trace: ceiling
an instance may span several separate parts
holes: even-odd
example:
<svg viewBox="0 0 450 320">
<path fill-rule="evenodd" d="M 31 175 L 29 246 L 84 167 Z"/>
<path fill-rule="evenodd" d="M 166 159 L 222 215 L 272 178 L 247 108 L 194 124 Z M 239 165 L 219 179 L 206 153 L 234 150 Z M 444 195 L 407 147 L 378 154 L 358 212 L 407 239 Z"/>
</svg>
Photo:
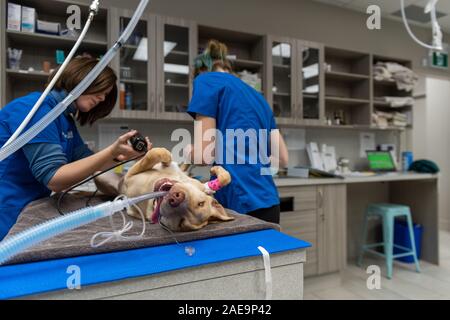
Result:
<svg viewBox="0 0 450 320">
<path fill-rule="evenodd" d="M 399 21 L 401 21 L 401 18 L 393 15 L 393 14 L 401 9 L 400 0 L 312 0 L 314 1 L 342 7 L 366 13 L 368 6 L 372 5 L 376 5 L 380 6 L 382 13 L 382 17 Z M 450 33 L 450 0 L 439 0 L 437 7 L 437 11 L 446 15 L 438 19 L 442 29 L 445 31 Z M 405 6 L 414 5 L 424 8 L 429 0 L 405 0 Z M 426 27 L 430 27 L 430 22 L 425 23 L 415 22 L 413 20 L 409 20 L 409 24 Z"/>
</svg>

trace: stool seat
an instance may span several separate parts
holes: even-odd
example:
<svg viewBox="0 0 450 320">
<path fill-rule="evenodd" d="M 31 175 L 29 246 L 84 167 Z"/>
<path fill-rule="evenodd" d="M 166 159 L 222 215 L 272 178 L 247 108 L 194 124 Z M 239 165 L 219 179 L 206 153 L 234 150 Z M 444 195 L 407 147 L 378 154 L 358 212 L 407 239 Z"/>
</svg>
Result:
<svg viewBox="0 0 450 320">
<path fill-rule="evenodd" d="M 395 204 L 382 203 L 370 204 L 367 208 L 364 219 L 362 239 L 362 243 L 358 260 L 358 265 L 362 267 L 362 260 L 365 252 L 370 252 L 385 258 L 387 270 L 387 277 L 391 280 L 392 274 L 393 260 L 396 258 L 413 255 L 417 273 L 420 269 L 415 244 L 412 220 L 410 209 L 408 206 Z M 394 223 L 396 218 L 401 216 L 405 217 L 407 221 L 411 243 L 411 248 L 394 245 Z M 366 244 L 368 217 L 377 216 L 381 218 L 383 227 L 383 242 L 372 244 Z M 401 249 L 403 253 L 393 255 L 393 248 L 395 247 Z M 384 254 L 374 250 L 372 248 L 384 246 Z"/>
<path fill-rule="evenodd" d="M 372 215 L 391 215 L 395 217 L 400 216 L 405 216 L 409 214 L 410 214 L 410 209 L 408 206 L 393 204 L 380 203 L 376 204 L 370 204 L 367 209 L 367 214 Z"/>
</svg>

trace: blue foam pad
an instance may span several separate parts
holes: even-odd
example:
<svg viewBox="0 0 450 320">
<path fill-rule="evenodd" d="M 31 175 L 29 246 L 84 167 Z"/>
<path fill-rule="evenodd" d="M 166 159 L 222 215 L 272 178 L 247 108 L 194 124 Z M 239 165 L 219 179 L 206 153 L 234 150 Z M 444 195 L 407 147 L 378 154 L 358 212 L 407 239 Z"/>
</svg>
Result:
<svg viewBox="0 0 450 320">
<path fill-rule="evenodd" d="M 81 271 L 81 286 L 85 287 L 91 285 L 151 275 L 160 273 L 250 257 L 261 256 L 258 246 L 262 246 L 271 254 L 311 247 L 309 243 L 289 236 L 274 230 L 259 231 L 183 243 L 179 245 L 175 244 L 102 254 L 38 262 L 0 267 L 0 299 L 7 299 L 59 290 L 67 289 L 67 281 L 71 274 L 67 272 L 69 266 L 78 266 Z M 185 252 L 186 245 L 195 248 L 195 254 L 189 257 Z"/>
</svg>

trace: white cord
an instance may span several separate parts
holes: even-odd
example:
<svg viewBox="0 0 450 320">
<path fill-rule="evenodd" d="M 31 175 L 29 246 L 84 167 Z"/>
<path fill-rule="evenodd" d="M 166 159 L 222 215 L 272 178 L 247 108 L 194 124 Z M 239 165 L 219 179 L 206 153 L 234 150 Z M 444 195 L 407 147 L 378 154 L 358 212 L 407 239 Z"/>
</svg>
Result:
<svg viewBox="0 0 450 320">
<path fill-rule="evenodd" d="M 432 46 L 425 43 L 418 39 L 413 33 L 409 26 L 406 15 L 405 10 L 404 0 L 400 0 L 401 2 L 401 11 L 404 24 L 409 34 L 413 39 L 416 42 L 420 45 L 426 48 L 434 50 L 442 50 L 442 33 L 436 17 L 435 4 L 438 2 L 435 0 L 431 0 L 428 5 L 427 8 L 431 14 L 432 21 L 433 35 L 433 44 Z"/>
<path fill-rule="evenodd" d="M 90 13 L 87 21 L 83 30 L 74 46 L 69 54 L 44 92 L 40 97 L 26 117 L 21 124 L 16 130 L 6 143 L 1 147 L 3 148 L 13 142 L 22 132 L 28 124 L 52 89 L 62 73 L 72 59 L 74 55 L 78 49 L 81 43 L 84 39 L 96 13 L 98 10 L 98 0 L 95 0 L 91 6 Z M 97 11 L 94 9 L 97 8 Z"/>
<path fill-rule="evenodd" d="M 270 259 L 270 255 L 267 250 L 264 247 L 260 246 L 258 248 L 261 253 L 262 253 L 263 257 L 265 272 L 266 295 L 266 300 L 272 300 L 273 289 L 271 267 Z"/>
<path fill-rule="evenodd" d="M 141 234 L 137 236 L 131 236 L 127 237 L 122 235 L 132 229 L 133 223 L 131 220 L 127 222 L 126 216 L 123 211 L 120 212 L 122 217 L 123 224 L 122 229 L 116 230 L 112 216 L 111 214 L 109 217 L 111 226 L 114 231 L 110 232 L 100 232 L 94 235 L 91 239 L 90 243 L 92 248 L 97 248 L 102 246 L 108 242 L 114 239 L 121 240 L 138 240 L 142 239 L 145 233 L 146 229 L 146 225 L 145 216 L 141 209 L 135 204 L 132 204 L 134 208 L 138 211 L 141 216 L 143 226 Z M 115 202 L 119 200 L 123 200 L 123 202 L 127 203 L 127 197 L 123 195 L 117 197 L 114 201 Z M 96 244 L 95 241 L 99 237 L 106 238 L 100 242 Z"/>
</svg>

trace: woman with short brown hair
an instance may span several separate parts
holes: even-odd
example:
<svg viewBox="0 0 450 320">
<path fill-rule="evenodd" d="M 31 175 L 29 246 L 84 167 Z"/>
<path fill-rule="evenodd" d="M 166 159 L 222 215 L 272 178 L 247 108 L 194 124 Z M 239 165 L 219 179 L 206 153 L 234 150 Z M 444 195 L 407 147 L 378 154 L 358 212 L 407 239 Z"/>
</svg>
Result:
<svg viewBox="0 0 450 320">
<path fill-rule="evenodd" d="M 52 123 L 21 149 L 0 163 L 0 241 L 6 235 L 15 222 L 22 209 L 29 203 L 38 199 L 50 196 L 51 192 L 60 192 L 83 180 L 97 171 L 111 167 L 117 161 L 122 161 L 131 159 L 140 155 L 128 144 L 128 140 L 137 133 L 133 131 L 122 136 L 110 146 L 95 154 L 87 148 L 78 131 L 76 124 L 76 119 L 83 126 L 87 124 L 91 125 L 98 120 L 108 116 L 116 104 L 117 96 L 117 78 L 112 68 L 106 67 L 85 92 L 79 97 Z M 99 61 L 86 57 L 77 57 L 70 62 L 56 83 L 53 89 L 46 98 L 28 126 L 32 126 L 53 108 L 66 98 L 68 94 L 85 78 Z M 0 112 L 0 147 L 2 147 L 19 126 L 41 95 L 41 92 L 33 92 L 26 96 L 18 98 L 6 105 Z"/>
</svg>

